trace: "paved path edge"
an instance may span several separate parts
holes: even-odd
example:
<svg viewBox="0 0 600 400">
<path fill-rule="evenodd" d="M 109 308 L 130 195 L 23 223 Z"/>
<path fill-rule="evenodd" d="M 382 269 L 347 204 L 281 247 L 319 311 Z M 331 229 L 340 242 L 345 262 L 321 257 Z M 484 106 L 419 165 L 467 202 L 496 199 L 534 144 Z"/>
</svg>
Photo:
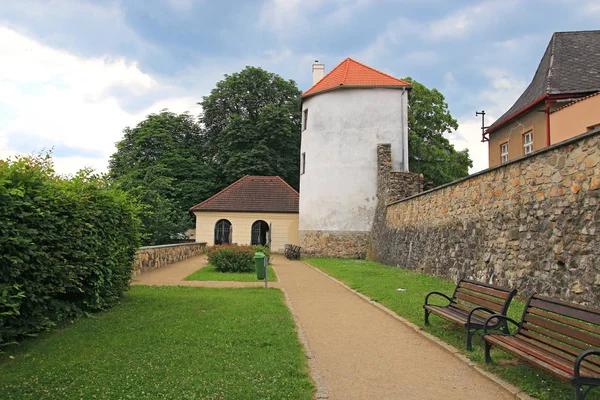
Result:
<svg viewBox="0 0 600 400">
<path fill-rule="evenodd" d="M 308 360 L 309 373 L 314 383 L 316 391 L 315 395 L 315 399 L 328 399 L 329 395 L 323 380 L 318 371 L 318 368 L 316 360 L 309 345 L 307 337 L 303 329 L 300 321 L 294 309 L 287 291 L 283 288 L 279 288 L 284 294 L 286 304 L 293 318 L 297 331 L 298 339 L 303 345 L 305 354 Z"/>
<path fill-rule="evenodd" d="M 472 361 L 453 346 L 439 339 L 430 333 L 423 331 L 421 327 L 400 316 L 393 311 L 363 294 L 353 289 L 341 281 L 329 275 L 318 268 L 313 266 L 302 260 L 304 264 L 330 279 L 339 285 L 390 316 L 409 327 L 419 334 L 428 339 L 452 354 L 457 358 L 475 370 L 480 374 L 486 377 L 513 395 L 516 399 L 523 400 L 537 400 L 525 392 L 510 383 L 490 372 L 485 370 Z M 292 310 L 295 319 L 297 318 Z"/>
</svg>

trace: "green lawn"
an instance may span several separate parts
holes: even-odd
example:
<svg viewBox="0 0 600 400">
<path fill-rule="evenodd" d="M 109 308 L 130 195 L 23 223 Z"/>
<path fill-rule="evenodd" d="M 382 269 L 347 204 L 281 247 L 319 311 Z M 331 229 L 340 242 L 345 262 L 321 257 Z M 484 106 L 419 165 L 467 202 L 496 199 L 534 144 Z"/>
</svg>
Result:
<svg viewBox="0 0 600 400">
<path fill-rule="evenodd" d="M 189 281 L 228 281 L 251 282 L 259 281 L 256 276 L 256 272 L 247 273 L 243 273 L 221 272 L 217 271 L 215 266 L 209 264 L 183 279 Z M 268 267 L 268 282 L 274 282 L 277 278 L 271 264 Z"/>
<path fill-rule="evenodd" d="M 459 349 L 472 360 L 484 365 L 483 354 L 483 342 L 477 334 L 473 340 L 473 352 L 467 352 L 465 348 L 465 336 L 464 329 L 432 314 L 430 318 L 431 327 L 424 327 L 422 307 L 426 294 L 432 291 L 439 291 L 452 296 L 455 284 L 436 277 L 383 265 L 371 261 L 321 258 L 312 258 L 305 261 L 347 284 L 347 285 L 389 308 L 401 316 L 422 327 L 427 331 Z M 526 391 L 531 395 L 545 400 L 568 399 L 575 398 L 572 386 L 563 383 L 540 371 L 519 362 L 502 351 L 493 349 L 491 354 L 495 364 L 486 368 Z M 508 313 L 511 318 L 520 321 L 524 306 L 523 302 L 513 300 Z M 592 391 L 587 399 L 600 399 L 600 387 Z M 400 287 L 406 291 L 397 291 Z"/>
<path fill-rule="evenodd" d="M 121 303 L 113 309 L 88 318 L 82 318 L 41 336 L 4 349 L 5 353 L 0 355 L 0 399 L 159 399 L 311 399 L 314 391 L 307 369 L 306 359 L 296 334 L 294 322 L 285 304 L 282 292 L 275 289 L 250 288 L 246 289 L 224 289 L 134 286 Z"/>
</svg>

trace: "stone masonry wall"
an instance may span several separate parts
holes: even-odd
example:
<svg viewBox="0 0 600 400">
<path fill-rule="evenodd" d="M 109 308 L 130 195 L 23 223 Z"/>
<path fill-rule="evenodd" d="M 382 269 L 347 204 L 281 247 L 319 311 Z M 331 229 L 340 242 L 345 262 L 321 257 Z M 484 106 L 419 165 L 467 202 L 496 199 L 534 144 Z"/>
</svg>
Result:
<svg viewBox="0 0 600 400">
<path fill-rule="evenodd" d="M 379 208 L 372 231 L 369 257 L 380 262 L 457 280 L 464 277 L 517 288 L 520 296 L 527 296 L 534 292 L 594 306 L 600 306 L 600 131 L 595 131 L 477 174 L 467 178 Z M 385 189 L 379 202 L 384 201 Z"/>
<path fill-rule="evenodd" d="M 188 244 L 179 244 L 156 246 L 143 247 L 138 250 L 134 262 L 133 275 L 134 277 L 144 272 L 160 268 L 173 263 L 181 261 L 200 254 L 206 249 L 206 243 L 190 243 Z"/>
<path fill-rule="evenodd" d="M 302 246 L 302 256 L 313 257 L 326 257 L 349 258 L 362 259 L 366 258 L 367 251 L 369 247 L 369 242 L 370 232 L 346 231 L 300 231 L 299 235 Z"/>
</svg>

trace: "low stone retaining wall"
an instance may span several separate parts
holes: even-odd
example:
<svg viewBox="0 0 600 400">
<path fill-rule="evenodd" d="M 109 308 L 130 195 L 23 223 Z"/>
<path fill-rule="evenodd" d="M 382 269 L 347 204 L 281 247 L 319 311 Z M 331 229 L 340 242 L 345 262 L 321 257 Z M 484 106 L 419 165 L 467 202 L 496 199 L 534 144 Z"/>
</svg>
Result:
<svg viewBox="0 0 600 400">
<path fill-rule="evenodd" d="M 388 205 L 382 204 L 378 207 L 370 243 L 370 257 L 380 262 L 457 280 L 464 277 L 516 288 L 523 297 L 534 292 L 584 304 L 600 306 L 600 131 L 595 131 L 539 151 L 531 155 L 479 173 L 467 178 Z"/>
<path fill-rule="evenodd" d="M 300 241 L 302 244 L 302 256 L 311 257 L 333 257 L 346 258 L 365 259 L 368 249 L 370 232 L 348 231 L 299 231 Z"/>
<path fill-rule="evenodd" d="M 134 277 L 144 272 L 154 270 L 176 262 L 182 261 L 191 257 L 202 254 L 206 247 L 206 243 L 188 243 L 184 244 L 178 244 L 155 246 L 142 247 L 138 250 L 134 262 L 133 275 Z"/>
</svg>

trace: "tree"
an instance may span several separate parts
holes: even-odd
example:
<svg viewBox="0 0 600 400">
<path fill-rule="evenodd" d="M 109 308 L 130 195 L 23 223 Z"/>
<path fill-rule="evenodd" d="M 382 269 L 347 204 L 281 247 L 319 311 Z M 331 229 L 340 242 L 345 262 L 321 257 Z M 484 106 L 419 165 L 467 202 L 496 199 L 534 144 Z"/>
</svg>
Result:
<svg viewBox="0 0 600 400">
<path fill-rule="evenodd" d="M 424 188 L 427 189 L 441 185 L 468 175 L 468 170 L 472 165 L 472 161 L 469 156 L 468 148 L 458 152 L 443 134 L 458 129 L 458 122 L 451 116 L 443 94 L 436 89 L 430 89 L 409 77 L 404 79 L 412 84 L 413 88 L 409 96 L 408 122 L 409 126 L 409 169 L 413 172 L 421 172 L 424 176 Z"/>
<path fill-rule="evenodd" d="M 208 165 L 199 124 L 188 113 L 177 114 L 164 110 L 157 114 L 152 114 L 133 128 L 128 127 L 124 129 L 124 137 L 117 145 L 117 152 L 112 155 L 109 164 L 109 175 L 120 187 L 134 196 L 143 206 L 141 218 L 145 228 L 145 244 L 153 245 L 171 242 L 192 226 L 192 219 L 188 212 L 189 208 L 212 195 L 218 186 L 213 169 Z"/>
<path fill-rule="evenodd" d="M 204 126 L 207 151 L 212 155 L 211 160 L 215 168 L 219 173 L 224 186 L 246 175 L 279 175 L 297 190 L 299 183 L 300 133 L 300 91 L 293 80 L 287 81 L 277 75 L 256 67 L 247 67 L 240 72 L 228 75 L 199 103 L 203 109 L 201 121 Z"/>
</svg>

